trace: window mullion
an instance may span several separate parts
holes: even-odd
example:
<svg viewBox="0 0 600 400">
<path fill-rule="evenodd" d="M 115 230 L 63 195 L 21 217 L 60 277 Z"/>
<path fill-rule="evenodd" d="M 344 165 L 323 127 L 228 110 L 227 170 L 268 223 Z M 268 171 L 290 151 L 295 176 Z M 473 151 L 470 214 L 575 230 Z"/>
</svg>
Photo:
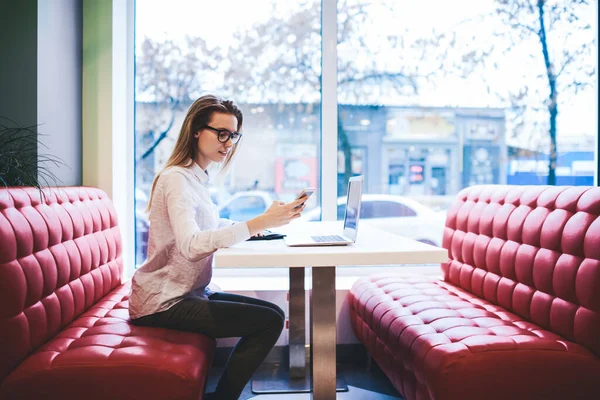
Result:
<svg viewBox="0 0 600 400">
<path fill-rule="evenodd" d="M 322 0 L 322 75 L 321 130 L 321 161 L 320 166 L 321 184 L 322 220 L 337 220 L 336 208 L 337 190 L 337 149 L 338 145 L 337 132 L 337 13 L 337 0 Z"/>
</svg>

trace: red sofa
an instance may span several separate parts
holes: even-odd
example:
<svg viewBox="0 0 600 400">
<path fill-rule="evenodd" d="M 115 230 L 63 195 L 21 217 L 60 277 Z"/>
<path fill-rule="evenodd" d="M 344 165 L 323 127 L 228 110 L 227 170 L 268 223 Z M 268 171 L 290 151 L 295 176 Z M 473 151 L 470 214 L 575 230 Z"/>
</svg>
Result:
<svg viewBox="0 0 600 400">
<path fill-rule="evenodd" d="M 122 284 L 121 240 L 114 208 L 106 194 L 99 189 L 75 187 L 46 189 L 44 198 L 33 188 L 0 189 L 0 399 L 176 399 L 201 399 L 216 342 L 205 335 L 134 326 L 129 321 L 128 307 L 129 283 Z"/>
<path fill-rule="evenodd" d="M 356 281 L 349 295 L 353 331 L 405 399 L 467 400 L 472 399 L 599 399 L 600 392 L 600 187 L 560 187 L 476 186 L 460 191 L 448 212 L 443 244 L 449 253 L 449 261 L 442 265 L 443 279 L 378 275 Z"/>
</svg>

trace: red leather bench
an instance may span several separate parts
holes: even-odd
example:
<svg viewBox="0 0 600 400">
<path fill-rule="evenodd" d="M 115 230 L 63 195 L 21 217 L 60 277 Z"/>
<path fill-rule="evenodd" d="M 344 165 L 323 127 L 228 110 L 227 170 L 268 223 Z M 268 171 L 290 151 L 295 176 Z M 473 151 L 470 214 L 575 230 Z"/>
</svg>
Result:
<svg viewBox="0 0 600 400">
<path fill-rule="evenodd" d="M 34 188 L 0 189 L 0 399 L 179 399 L 201 399 L 216 342 L 207 336 L 155 328 L 138 327 L 130 324 L 128 310 L 129 283 L 122 284 L 121 240 L 114 208 L 106 194 L 99 189 L 75 187 L 47 189 L 45 198 Z"/>
<path fill-rule="evenodd" d="M 600 187 L 560 187 L 476 186 L 460 191 L 448 212 L 443 244 L 449 253 L 449 261 L 442 265 L 443 279 L 378 275 L 356 281 L 349 295 L 352 327 L 356 335 L 405 399 L 503 399 L 599 399 L 600 392 Z"/>
</svg>

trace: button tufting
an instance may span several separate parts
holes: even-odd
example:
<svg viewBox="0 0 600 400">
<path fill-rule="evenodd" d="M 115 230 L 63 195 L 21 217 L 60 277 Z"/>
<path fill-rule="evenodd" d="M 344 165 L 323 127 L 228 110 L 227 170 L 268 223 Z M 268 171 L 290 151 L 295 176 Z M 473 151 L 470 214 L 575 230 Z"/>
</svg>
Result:
<svg viewBox="0 0 600 400">
<path fill-rule="evenodd" d="M 394 385 L 406 399 L 427 399 L 494 398 L 506 385 L 511 396 L 523 392 L 528 399 L 536 396 L 547 387 L 560 388 L 545 394 L 544 399 L 573 398 L 599 391 L 597 377 L 600 373 L 600 218 L 600 188 L 532 187 L 510 187 L 495 186 L 467 188 L 458 195 L 448 212 L 443 244 L 449 251 L 449 262 L 441 264 L 445 280 L 432 280 L 426 277 L 382 276 L 365 278 L 356 282 L 349 294 L 351 321 L 356 336 L 363 342 Z M 485 373 L 494 374 L 504 362 L 507 368 L 493 379 L 504 386 L 494 385 L 492 397 Z M 464 397 L 465 393 L 473 393 L 473 397 Z"/>
<path fill-rule="evenodd" d="M 164 398 L 197 399 L 203 391 L 215 344 L 214 340 L 204 335 L 153 328 L 136 327 L 130 323 L 128 309 L 129 283 L 121 284 L 122 271 L 121 244 L 115 209 L 104 192 L 93 188 L 53 188 L 42 202 L 35 188 L 0 189 L 0 323 L 2 335 L 0 342 L 0 399 L 35 398 L 61 399 L 101 399 Z M 110 383 L 111 396 L 102 390 Z"/>
</svg>

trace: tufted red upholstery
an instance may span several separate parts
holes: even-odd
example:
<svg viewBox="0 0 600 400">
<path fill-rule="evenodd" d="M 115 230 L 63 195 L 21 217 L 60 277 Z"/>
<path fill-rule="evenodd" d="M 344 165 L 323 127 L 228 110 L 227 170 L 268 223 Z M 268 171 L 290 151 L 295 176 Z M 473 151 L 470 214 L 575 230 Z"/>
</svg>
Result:
<svg viewBox="0 0 600 400">
<path fill-rule="evenodd" d="M 137 327 L 129 324 L 128 305 L 129 283 L 121 284 L 122 263 L 120 238 L 115 210 L 104 192 L 91 188 L 58 188 L 47 190 L 43 199 L 35 188 L 0 189 L 0 386 L 0 399 L 27 399 L 32 398 L 59 399 L 200 399 L 216 342 L 203 335 L 152 328 Z"/>
<path fill-rule="evenodd" d="M 423 277 L 375 276 L 357 281 L 349 294 L 352 325 L 356 335 L 365 345 L 405 399 L 596 399 L 600 390 L 600 229 L 600 188 L 578 187 L 539 187 L 479 186 L 466 189 L 459 193 L 448 213 L 443 246 L 449 250 L 449 262 L 442 264 L 444 280 L 427 279 Z"/>
</svg>

